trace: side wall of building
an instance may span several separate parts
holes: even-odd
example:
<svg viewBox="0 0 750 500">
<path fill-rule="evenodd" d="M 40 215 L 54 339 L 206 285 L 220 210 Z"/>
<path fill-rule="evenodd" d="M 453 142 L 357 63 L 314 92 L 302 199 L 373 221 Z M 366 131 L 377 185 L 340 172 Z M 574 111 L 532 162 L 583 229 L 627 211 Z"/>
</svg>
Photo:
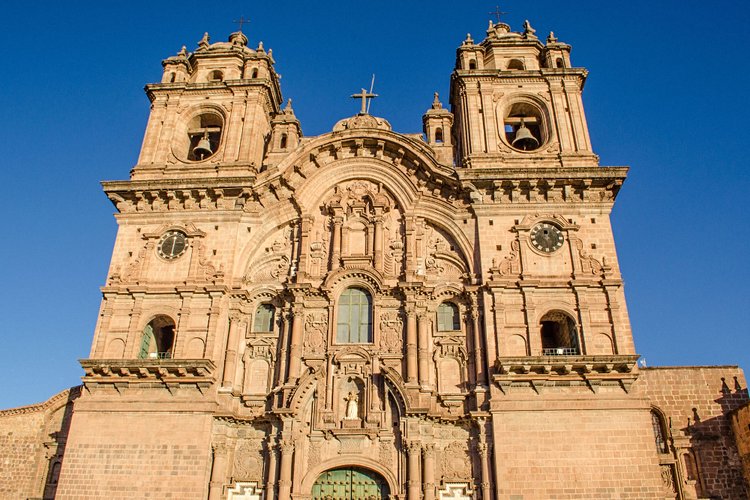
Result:
<svg viewBox="0 0 750 500">
<path fill-rule="evenodd" d="M 62 391 L 43 403 L 0 411 L 0 498 L 53 498 L 56 487 L 72 413 L 72 402 L 80 395 L 80 386 Z"/>
<path fill-rule="evenodd" d="M 734 433 L 739 454 L 742 462 L 743 472 L 745 478 L 746 484 L 750 484 L 750 402 L 733 412 L 731 416 L 732 428 Z"/>
<path fill-rule="evenodd" d="M 748 403 L 747 384 L 742 370 L 735 366 L 716 366 L 712 367 L 664 367 L 643 369 L 635 387 L 650 400 L 655 413 L 660 416 L 668 443 L 667 452 L 660 455 L 660 462 L 664 468 L 672 467 L 676 475 L 675 487 L 680 489 L 685 498 L 707 497 L 728 498 L 747 498 L 748 489 L 742 475 L 741 460 L 730 416 L 733 411 Z"/>
</svg>

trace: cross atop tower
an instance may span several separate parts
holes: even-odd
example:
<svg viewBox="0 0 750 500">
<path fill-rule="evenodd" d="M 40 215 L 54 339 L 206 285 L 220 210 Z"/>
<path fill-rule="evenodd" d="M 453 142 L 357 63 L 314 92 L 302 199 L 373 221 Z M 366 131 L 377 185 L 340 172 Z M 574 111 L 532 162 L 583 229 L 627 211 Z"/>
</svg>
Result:
<svg viewBox="0 0 750 500">
<path fill-rule="evenodd" d="M 249 24 L 250 20 L 249 19 L 245 19 L 244 16 L 242 16 L 237 20 L 233 21 L 234 24 L 238 24 L 239 26 L 239 31 L 242 32 L 243 23 L 244 24 Z"/>
<path fill-rule="evenodd" d="M 351 95 L 351 98 L 358 99 L 362 99 L 361 106 L 361 110 L 360 114 L 367 114 L 367 98 L 373 98 L 378 97 L 378 95 L 367 91 L 363 88 L 362 88 L 360 93 L 355 94 Z"/>
<path fill-rule="evenodd" d="M 495 11 L 492 11 L 488 13 L 488 14 L 496 16 L 497 22 L 500 23 L 501 21 L 501 16 L 509 13 L 507 12 L 500 11 L 499 6 L 496 5 L 496 7 Z"/>
</svg>

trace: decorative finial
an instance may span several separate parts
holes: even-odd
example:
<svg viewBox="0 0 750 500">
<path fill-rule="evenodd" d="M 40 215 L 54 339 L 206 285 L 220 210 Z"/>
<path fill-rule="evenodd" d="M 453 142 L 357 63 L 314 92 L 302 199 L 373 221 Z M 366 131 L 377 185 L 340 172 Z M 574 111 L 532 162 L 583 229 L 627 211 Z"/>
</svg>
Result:
<svg viewBox="0 0 750 500">
<path fill-rule="evenodd" d="M 528 20 L 524 20 L 524 36 L 534 36 L 534 35 L 536 31 L 537 30 L 533 29 Z"/>
<path fill-rule="evenodd" d="M 558 40 L 555 36 L 553 31 L 550 31 L 550 32 L 547 38 L 547 43 L 556 43 Z"/>
<path fill-rule="evenodd" d="M 256 50 L 259 52 L 265 53 L 265 52 L 262 40 L 261 42 L 260 40 L 258 46 Z"/>
<path fill-rule="evenodd" d="M 439 100 L 439 96 L 438 92 L 434 92 L 434 97 L 432 105 L 432 109 L 442 109 L 442 104 Z"/>
<path fill-rule="evenodd" d="M 469 44 L 473 44 L 473 40 L 470 33 L 467 33 L 466 38 L 464 42 L 464 44 L 471 45 Z"/>
<path fill-rule="evenodd" d="M 293 113 L 292 104 L 292 100 L 293 99 L 289 98 L 284 109 L 285 113 Z"/>
<path fill-rule="evenodd" d="M 200 49 L 207 49 L 209 46 L 210 38 L 208 32 L 205 32 L 201 40 L 200 40 L 198 44 Z"/>
<path fill-rule="evenodd" d="M 187 55 L 187 50 L 185 45 L 183 45 L 178 53 L 178 56 L 181 56 L 186 57 Z"/>
</svg>

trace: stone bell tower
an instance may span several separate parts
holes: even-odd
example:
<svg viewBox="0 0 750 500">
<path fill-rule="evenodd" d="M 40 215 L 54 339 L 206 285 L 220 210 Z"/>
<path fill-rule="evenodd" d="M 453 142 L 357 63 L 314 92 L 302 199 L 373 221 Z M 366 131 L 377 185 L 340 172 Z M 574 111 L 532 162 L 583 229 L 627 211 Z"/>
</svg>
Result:
<svg viewBox="0 0 750 500">
<path fill-rule="evenodd" d="M 486 39 L 476 45 L 469 35 L 457 50 L 456 67 L 451 80 L 451 103 L 456 119 L 455 133 L 460 139 L 457 145 L 457 158 L 464 166 L 472 168 L 502 164 L 507 166 L 521 165 L 546 167 L 595 166 L 598 160 L 592 151 L 581 98 L 583 87 L 588 73 L 586 69 L 571 67 L 569 45 L 559 43 L 551 32 L 545 45 L 540 42 L 527 20 L 522 33 L 513 32 L 507 24 L 501 22 L 494 24 L 490 21 Z"/>
<path fill-rule="evenodd" d="M 240 31 L 230 35 L 228 42 L 210 44 L 208 34 L 200 41 L 197 50 L 189 55 L 184 46 L 178 54 L 163 61 L 164 72 L 161 83 L 146 85 L 146 92 L 152 103 L 152 109 L 138 162 L 133 171 L 133 180 L 163 178 L 177 174 L 181 177 L 241 175 L 254 174 L 261 164 L 269 145 L 272 117 L 280 112 L 281 92 L 271 51 L 266 52 L 261 42 L 255 50 L 247 47 L 248 38 Z"/>
</svg>

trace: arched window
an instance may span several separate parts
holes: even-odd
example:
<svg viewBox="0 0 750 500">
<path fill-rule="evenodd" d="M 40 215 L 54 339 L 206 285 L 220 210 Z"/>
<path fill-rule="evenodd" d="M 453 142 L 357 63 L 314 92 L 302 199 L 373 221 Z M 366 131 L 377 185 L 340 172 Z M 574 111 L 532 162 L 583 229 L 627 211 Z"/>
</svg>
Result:
<svg viewBox="0 0 750 500">
<path fill-rule="evenodd" d="M 214 70 L 209 73 L 208 77 L 208 81 L 215 82 L 219 82 L 223 80 L 223 75 L 222 71 L 218 70 Z"/>
<path fill-rule="evenodd" d="M 507 70 L 523 70 L 525 69 L 523 61 L 522 61 L 518 59 L 512 59 L 508 64 Z"/>
<path fill-rule="evenodd" d="M 251 78 L 255 79 L 258 78 L 258 69 L 256 68 L 252 69 Z"/>
<path fill-rule="evenodd" d="M 469 69 L 472 70 L 473 70 L 477 69 L 477 65 L 476 60 L 472 59 L 469 62 Z"/>
<path fill-rule="evenodd" d="M 261 304 L 256 311 L 253 327 L 253 332 L 271 332 L 274 330 L 275 308 L 272 304 Z"/>
<path fill-rule="evenodd" d="M 285 133 L 281 135 L 280 142 L 280 149 L 286 149 L 287 147 L 287 133 L 286 135 Z"/>
<path fill-rule="evenodd" d="M 564 63 L 562 58 L 557 58 L 556 61 L 556 67 L 558 68 L 562 68 L 564 67 Z"/>
<path fill-rule="evenodd" d="M 666 438 L 666 428 L 664 420 L 660 414 L 656 410 L 651 410 L 652 425 L 655 439 L 655 443 L 658 453 L 668 453 L 668 446 Z"/>
<path fill-rule="evenodd" d="M 541 331 L 542 355 L 575 355 L 579 354 L 577 329 L 574 321 L 570 317 L 563 313 L 558 311 L 553 311 L 544 315 L 541 320 Z"/>
<path fill-rule="evenodd" d="M 438 143 L 443 143 L 444 141 L 443 136 L 443 132 L 442 128 L 438 128 L 436 129 L 435 138 L 435 142 Z"/>
<path fill-rule="evenodd" d="M 370 295 L 364 290 L 357 288 L 348 288 L 339 296 L 337 323 L 337 342 L 342 343 L 367 343 L 372 342 L 372 301 Z"/>
<path fill-rule="evenodd" d="M 176 74 L 173 72 L 170 73 L 169 81 L 170 83 L 174 83 L 176 79 Z"/>
<path fill-rule="evenodd" d="M 166 316 L 157 316 L 145 326 L 141 342 L 139 353 L 139 358 L 144 359 L 171 359 L 175 337 L 175 324 L 173 320 Z"/>
<path fill-rule="evenodd" d="M 459 312 L 457 307 L 455 304 L 448 302 L 443 302 L 438 306 L 437 313 L 437 331 L 455 331 L 460 330 Z"/>
</svg>

